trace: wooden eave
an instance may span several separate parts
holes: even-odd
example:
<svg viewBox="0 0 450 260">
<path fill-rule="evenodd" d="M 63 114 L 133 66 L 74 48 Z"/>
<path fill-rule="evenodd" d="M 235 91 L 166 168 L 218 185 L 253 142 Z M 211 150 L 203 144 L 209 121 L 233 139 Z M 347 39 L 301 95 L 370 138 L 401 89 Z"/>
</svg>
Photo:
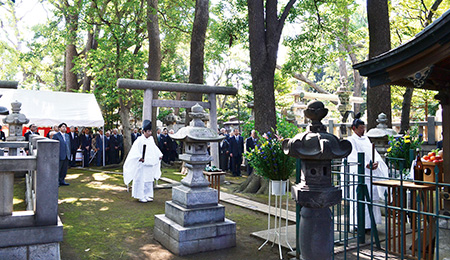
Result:
<svg viewBox="0 0 450 260">
<path fill-rule="evenodd" d="M 440 90 L 450 88 L 450 10 L 449 10 L 421 32 L 416 35 L 412 40 L 398 47 L 366 61 L 354 65 L 353 67 L 359 71 L 361 75 L 368 77 L 370 87 L 382 85 L 396 85 L 433 90 Z"/>
</svg>

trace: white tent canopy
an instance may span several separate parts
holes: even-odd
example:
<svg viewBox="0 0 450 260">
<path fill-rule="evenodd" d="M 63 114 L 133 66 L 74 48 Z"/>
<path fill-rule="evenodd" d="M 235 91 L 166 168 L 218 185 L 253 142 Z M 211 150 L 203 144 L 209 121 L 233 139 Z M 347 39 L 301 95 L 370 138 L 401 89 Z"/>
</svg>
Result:
<svg viewBox="0 0 450 260">
<path fill-rule="evenodd" d="M 20 113 L 24 114 L 30 121 L 29 124 L 33 123 L 39 127 L 48 127 L 59 124 L 63 122 L 70 126 L 100 127 L 104 125 L 104 120 L 100 109 L 94 94 L 44 91 L 13 89 L 0 89 L 0 94 L 4 95 L 0 99 L 0 105 L 9 109 L 11 114 L 11 103 L 17 100 L 22 104 Z"/>
</svg>

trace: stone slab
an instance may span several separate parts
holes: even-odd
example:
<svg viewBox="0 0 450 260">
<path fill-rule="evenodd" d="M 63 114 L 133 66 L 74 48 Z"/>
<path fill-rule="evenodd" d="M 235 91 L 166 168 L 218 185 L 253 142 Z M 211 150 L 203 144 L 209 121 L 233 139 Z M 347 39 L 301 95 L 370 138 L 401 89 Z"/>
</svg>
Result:
<svg viewBox="0 0 450 260">
<path fill-rule="evenodd" d="M 59 242 L 63 242 L 63 225 L 59 220 L 58 225 L 46 226 L 39 226 L 18 228 L 8 229 L 0 229 L 0 248 L 6 247 L 17 246 L 24 246 L 38 244 L 42 244 Z"/>
<path fill-rule="evenodd" d="M 201 208 L 197 208 L 191 209 L 185 208 L 177 204 L 172 201 L 167 201 L 165 207 L 165 215 L 170 219 L 182 226 L 190 226 L 202 224 L 215 223 L 224 221 L 225 215 L 225 207 L 219 204 L 215 206 Z"/>
<path fill-rule="evenodd" d="M 208 206 L 217 205 L 218 201 L 218 191 L 209 187 L 197 188 L 192 189 L 192 188 L 182 185 L 181 186 L 173 187 L 172 192 L 172 200 L 178 204 L 182 205 L 187 208 L 203 207 Z"/>
<path fill-rule="evenodd" d="M 202 252 L 210 251 L 232 247 L 236 245 L 236 223 L 227 219 L 220 223 L 201 225 L 190 227 L 184 227 L 180 225 L 163 215 L 156 215 L 155 217 L 154 238 L 158 241 L 165 247 L 175 254 L 180 255 L 185 255 Z"/>
<path fill-rule="evenodd" d="M 10 247 L 4 248 L 0 248 L 0 259 L 17 260 L 23 260 L 27 259 L 32 260 L 46 260 L 50 259 L 55 260 L 60 260 L 60 248 L 59 243 L 49 243 L 47 244 L 39 244 L 27 246 Z"/>
<path fill-rule="evenodd" d="M 50 244 L 33 245 L 28 247 L 29 249 L 29 259 L 36 260 L 61 259 L 60 258 L 60 250 L 59 243 L 48 243 Z"/>
</svg>

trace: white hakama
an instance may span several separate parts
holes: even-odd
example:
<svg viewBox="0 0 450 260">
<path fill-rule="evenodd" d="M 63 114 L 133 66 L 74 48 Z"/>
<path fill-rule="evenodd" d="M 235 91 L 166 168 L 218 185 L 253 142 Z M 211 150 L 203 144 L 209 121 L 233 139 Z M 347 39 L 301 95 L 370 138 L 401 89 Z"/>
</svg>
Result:
<svg viewBox="0 0 450 260">
<path fill-rule="evenodd" d="M 364 159 L 365 179 L 365 183 L 369 192 L 369 195 L 374 203 L 384 201 L 384 194 L 386 190 L 385 187 L 373 185 L 373 191 L 370 190 L 370 170 L 366 167 L 372 159 L 372 144 L 367 136 L 363 135 L 362 138 L 355 134 L 347 139 L 352 145 L 352 151 L 348 157 L 348 162 L 358 162 L 358 153 L 362 152 L 365 154 Z M 375 151 L 375 156 L 374 160 L 379 163 L 377 169 L 372 171 L 373 181 L 380 180 L 384 180 L 376 177 L 388 177 L 388 167 L 376 150 Z M 350 183 L 349 196 L 352 200 L 357 198 L 356 190 L 358 181 L 358 176 L 349 176 Z M 350 202 L 350 224 L 356 224 L 357 202 Z M 376 224 L 381 224 L 381 212 L 379 207 L 373 206 L 374 217 Z M 365 206 L 365 228 L 370 230 L 371 226 L 370 216 L 367 205 Z M 358 165 L 350 166 L 350 174 L 357 174 Z"/>
<path fill-rule="evenodd" d="M 151 135 L 148 139 L 143 135 L 136 139 L 127 157 L 123 167 L 124 184 L 128 185 L 133 180 L 132 193 L 132 197 L 142 200 L 146 200 L 148 198 L 153 198 L 153 182 L 161 177 L 161 170 L 160 157 L 162 157 L 162 153 L 156 145 Z M 144 145 L 146 145 L 146 149 L 144 161 L 143 163 L 138 160 L 142 158 Z"/>
</svg>

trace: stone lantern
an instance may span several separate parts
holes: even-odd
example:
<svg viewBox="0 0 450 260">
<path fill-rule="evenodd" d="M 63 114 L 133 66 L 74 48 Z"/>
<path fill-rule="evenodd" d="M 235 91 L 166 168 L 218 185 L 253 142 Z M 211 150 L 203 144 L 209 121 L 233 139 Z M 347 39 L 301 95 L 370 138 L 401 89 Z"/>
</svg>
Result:
<svg viewBox="0 0 450 260">
<path fill-rule="evenodd" d="M 372 128 L 366 133 L 366 137 L 367 135 L 373 144 L 374 143 L 377 150 L 382 156 L 387 153 L 388 143 L 388 136 L 396 136 L 397 132 L 396 131 L 392 129 L 387 127 L 387 124 L 386 124 L 388 120 L 386 114 L 382 113 L 380 113 L 377 120 L 376 120 L 378 124 L 376 128 Z"/>
<path fill-rule="evenodd" d="M 166 201 L 165 214 L 155 216 L 154 238 L 164 246 L 177 255 L 184 255 L 221 249 L 236 246 L 236 223 L 225 218 L 225 207 L 218 203 L 218 197 L 217 190 L 208 187 L 210 183 L 204 178 L 203 171 L 205 167 L 212 159 L 207 150 L 208 142 L 220 142 L 224 137 L 218 135 L 216 130 L 206 127 L 202 120 L 206 115 L 200 105 L 197 104 L 191 108 L 190 117 L 193 118 L 189 126 L 181 128 L 176 134 L 170 135 L 172 139 L 183 141 L 185 153 L 180 155 L 180 159 L 185 162 L 188 172 L 186 177 L 181 181 L 182 185 L 172 188 L 172 201 Z"/>
<path fill-rule="evenodd" d="M 301 212 L 300 231 L 300 250 L 302 255 L 302 259 L 315 260 L 324 260 L 332 258 L 333 250 L 333 220 L 329 207 L 340 203 L 342 196 L 342 191 L 332 185 L 331 163 L 332 159 L 337 159 L 345 157 L 350 154 L 352 147 L 350 142 L 346 140 L 340 140 L 332 134 L 328 133 L 326 128 L 321 122 L 328 112 L 321 101 L 312 101 L 308 105 L 305 111 L 305 116 L 312 120 L 309 130 L 283 142 L 283 147 L 284 153 L 290 156 L 301 159 L 301 182 L 292 187 L 292 194 L 297 203 L 302 206 Z"/>
<path fill-rule="evenodd" d="M 11 103 L 12 109 L 12 113 L 7 116 L 3 119 L 3 123 L 10 125 L 9 126 L 9 134 L 6 138 L 7 141 L 24 141 L 25 139 L 26 138 L 22 136 L 22 126 L 23 124 L 27 124 L 30 120 L 25 117 L 25 115 L 20 113 L 22 103 L 15 101 Z"/>
<path fill-rule="evenodd" d="M 337 107 L 337 108 L 340 113 L 342 117 L 342 123 L 343 123 L 340 128 L 341 135 L 342 139 L 348 136 L 347 127 L 343 124 L 346 123 L 349 115 L 350 115 L 351 111 L 350 96 L 352 92 L 347 90 L 348 89 L 344 86 L 340 86 L 342 87 L 339 87 L 336 93 L 339 99 L 339 103 Z"/>
</svg>

